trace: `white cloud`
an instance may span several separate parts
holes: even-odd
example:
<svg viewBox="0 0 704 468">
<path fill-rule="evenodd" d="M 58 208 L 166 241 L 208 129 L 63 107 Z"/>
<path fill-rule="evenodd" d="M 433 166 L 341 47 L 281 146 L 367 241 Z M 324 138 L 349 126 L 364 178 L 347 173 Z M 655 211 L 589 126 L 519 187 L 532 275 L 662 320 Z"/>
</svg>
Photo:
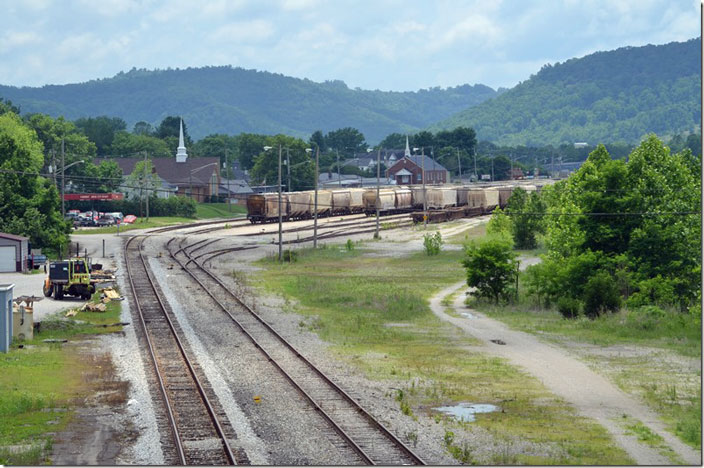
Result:
<svg viewBox="0 0 704 468">
<path fill-rule="evenodd" d="M 274 34 L 275 28 L 271 22 L 263 20 L 256 20 L 245 22 L 234 22 L 219 27 L 209 35 L 209 39 L 219 42 L 224 42 L 229 43 L 233 42 L 256 43 L 268 39 Z"/>
<path fill-rule="evenodd" d="M 17 48 L 41 43 L 42 39 L 38 34 L 32 31 L 8 31 L 4 33 L 0 42 L 0 53 L 7 53 Z"/>
</svg>

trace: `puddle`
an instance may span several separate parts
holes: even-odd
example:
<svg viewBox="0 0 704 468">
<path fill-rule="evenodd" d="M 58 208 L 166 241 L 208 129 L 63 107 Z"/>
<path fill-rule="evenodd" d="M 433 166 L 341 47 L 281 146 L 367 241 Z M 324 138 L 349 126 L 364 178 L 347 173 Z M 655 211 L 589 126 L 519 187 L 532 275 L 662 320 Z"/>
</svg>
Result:
<svg viewBox="0 0 704 468">
<path fill-rule="evenodd" d="M 476 316 L 468 312 L 463 312 L 460 314 L 466 318 L 472 319 L 477 317 Z"/>
<path fill-rule="evenodd" d="M 447 406 L 434 408 L 435 410 L 454 417 L 458 420 L 467 422 L 471 422 L 475 421 L 475 414 L 480 413 L 488 413 L 498 411 L 500 407 L 490 404 L 459 403 L 458 405 L 452 406 Z"/>
</svg>

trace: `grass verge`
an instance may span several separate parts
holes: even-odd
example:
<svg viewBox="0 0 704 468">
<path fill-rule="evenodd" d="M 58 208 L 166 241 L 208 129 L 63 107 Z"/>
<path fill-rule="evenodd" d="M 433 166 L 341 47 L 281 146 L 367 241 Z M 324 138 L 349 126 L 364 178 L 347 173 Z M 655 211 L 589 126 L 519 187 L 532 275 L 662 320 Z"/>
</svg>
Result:
<svg viewBox="0 0 704 468">
<path fill-rule="evenodd" d="M 396 399 L 402 413 L 413 419 L 420 413 L 432 416 L 446 427 L 445 445 L 449 453 L 463 463 L 542 464 L 629 464 L 633 461 L 617 446 L 604 428 L 590 420 L 579 417 L 569 405 L 552 395 L 535 379 L 523 373 L 503 360 L 468 350 L 476 343 L 456 328 L 437 319 L 430 311 L 427 300 L 434 292 L 463 278 L 465 273 L 459 262 L 461 253 L 445 251 L 430 257 L 421 252 L 404 257 L 380 257 L 377 252 L 358 249 L 348 250 L 341 246 L 331 246 L 326 249 L 299 251 L 297 262 L 281 265 L 266 258 L 259 263 L 266 268 L 257 274 L 257 282 L 267 289 L 297 300 L 297 312 L 309 317 L 300 324 L 308 327 L 333 344 L 333 350 L 342 358 L 363 370 L 369 378 L 388 381 L 398 390 L 386 396 Z M 431 409 L 452 402 L 492 403 L 500 407 L 500 412 L 478 415 L 475 423 L 465 423 L 439 416 Z M 473 446 L 465 431 L 476 430 L 492 433 L 496 447 L 489 455 L 483 447 Z"/>
<path fill-rule="evenodd" d="M 467 304 L 489 316 L 503 322 L 512 328 L 538 335 L 543 339 L 562 345 L 577 353 L 596 371 L 608 377 L 624 391 L 642 400 L 663 419 L 669 430 L 684 442 L 697 449 L 701 449 L 701 374 L 696 362 L 701 360 L 701 329 L 696 318 L 673 311 L 668 311 L 663 315 L 656 317 L 645 315 L 638 310 L 622 310 L 617 313 L 603 315 L 593 320 L 582 316 L 575 319 L 565 319 L 555 310 L 535 307 L 522 290 L 519 303 L 497 306 L 486 302 L 469 299 Z"/>
<path fill-rule="evenodd" d="M 46 339 L 77 341 L 84 336 L 119 331 L 121 327 L 103 326 L 119 322 L 121 303 L 114 301 L 107 304 L 107 311 L 102 313 L 82 312 L 69 319 L 58 313 L 42 321 L 41 327 L 32 340 L 13 343 L 9 352 L 0 356 L 0 465 L 36 465 L 49 463 L 48 456 L 52 447 L 52 434 L 62 430 L 72 418 L 72 405 L 75 400 L 84 396 L 85 388 L 81 379 L 87 365 L 74 348 L 60 343 L 45 343 Z M 99 292 L 94 295 L 94 300 L 99 300 Z"/>
<path fill-rule="evenodd" d="M 243 215 L 247 213 L 246 206 L 233 204 L 229 208 L 227 203 L 198 203 L 196 206 L 196 216 L 198 219 L 227 218 L 235 217 L 239 215 Z"/>
</svg>

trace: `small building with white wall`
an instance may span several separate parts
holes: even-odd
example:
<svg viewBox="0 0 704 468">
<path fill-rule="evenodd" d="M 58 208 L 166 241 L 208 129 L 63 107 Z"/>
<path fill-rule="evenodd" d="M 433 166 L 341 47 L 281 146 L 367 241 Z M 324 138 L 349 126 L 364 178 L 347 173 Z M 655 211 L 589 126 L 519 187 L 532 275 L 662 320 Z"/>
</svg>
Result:
<svg viewBox="0 0 704 468">
<path fill-rule="evenodd" d="M 0 233 L 0 273 L 7 272 L 25 272 L 27 268 L 27 260 L 29 253 L 29 246 L 28 244 L 29 238 L 6 233 Z"/>
</svg>

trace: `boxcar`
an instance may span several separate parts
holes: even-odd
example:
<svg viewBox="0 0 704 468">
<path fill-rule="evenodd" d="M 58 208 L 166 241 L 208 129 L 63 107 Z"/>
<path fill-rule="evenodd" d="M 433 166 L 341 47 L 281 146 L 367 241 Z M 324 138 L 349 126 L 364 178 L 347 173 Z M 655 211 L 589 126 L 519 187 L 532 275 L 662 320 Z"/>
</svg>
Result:
<svg viewBox="0 0 704 468">
<path fill-rule="evenodd" d="M 279 210 L 278 193 L 268 193 L 264 194 L 252 194 L 247 199 L 248 219 L 253 223 L 261 223 L 273 221 L 279 218 Z M 288 219 L 288 198 L 286 193 L 281 193 L 281 212 L 283 219 Z"/>
<path fill-rule="evenodd" d="M 499 204 L 499 191 L 493 188 L 491 189 L 484 189 L 485 200 L 484 213 L 491 213 Z"/>
<path fill-rule="evenodd" d="M 313 206 L 313 195 L 309 192 L 291 192 L 287 193 L 289 202 L 289 219 L 308 219 L 312 216 Z"/>
<path fill-rule="evenodd" d="M 351 199 L 351 195 L 349 190 L 345 189 L 332 189 L 332 201 L 331 214 L 337 215 L 338 214 L 348 214 L 352 211 L 350 209 Z"/>
<path fill-rule="evenodd" d="M 394 189 L 384 189 L 379 191 L 379 197 L 378 206 L 380 214 L 383 213 L 393 212 L 396 207 L 396 197 Z M 377 203 L 377 189 L 366 189 L 363 195 L 364 210 L 367 215 L 373 215 L 376 213 Z"/>
<path fill-rule="evenodd" d="M 514 187 L 510 186 L 503 186 L 497 188 L 499 192 L 499 205 L 502 209 L 506 207 L 509 199 L 512 194 Z"/>
<path fill-rule="evenodd" d="M 393 190 L 395 194 L 395 210 L 398 212 L 411 210 L 413 208 L 412 201 L 412 191 L 406 187 L 395 187 Z"/>
<path fill-rule="evenodd" d="M 318 217 L 324 216 L 328 216 L 330 214 L 332 206 L 332 192 L 329 190 L 318 190 L 318 194 L 317 207 Z M 312 195 L 314 198 L 314 191 L 309 191 Z"/>
<path fill-rule="evenodd" d="M 351 188 L 349 190 L 351 199 L 350 202 L 350 213 L 362 213 L 364 210 L 364 206 L 363 195 L 366 189 L 360 188 Z"/>
</svg>

